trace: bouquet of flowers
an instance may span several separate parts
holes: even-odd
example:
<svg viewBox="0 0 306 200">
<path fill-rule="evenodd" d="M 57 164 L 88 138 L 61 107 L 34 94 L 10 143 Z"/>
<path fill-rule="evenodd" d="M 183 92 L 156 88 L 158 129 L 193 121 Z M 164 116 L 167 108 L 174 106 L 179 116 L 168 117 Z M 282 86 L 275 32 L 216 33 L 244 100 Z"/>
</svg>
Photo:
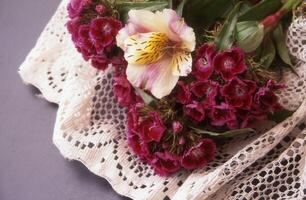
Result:
<svg viewBox="0 0 306 200">
<path fill-rule="evenodd" d="M 90 61 L 93 67 L 103 71 L 109 67 L 114 68 L 113 91 L 119 104 L 127 109 L 126 134 L 129 146 L 139 159 L 153 167 L 154 171 L 161 176 L 167 176 L 182 169 L 191 170 L 202 168 L 216 158 L 215 154 L 219 146 L 230 138 L 242 135 L 254 134 L 259 123 L 269 120 L 279 122 L 292 114 L 281 106 L 277 92 L 285 88 L 280 82 L 284 68 L 288 68 L 299 77 L 293 66 L 293 62 L 285 43 L 285 33 L 293 18 L 302 12 L 302 0 L 251 0 L 247 1 L 213 0 L 137 0 L 132 1 L 116 0 L 71 0 L 68 6 L 69 19 L 67 26 L 75 46 L 86 61 Z"/>
</svg>

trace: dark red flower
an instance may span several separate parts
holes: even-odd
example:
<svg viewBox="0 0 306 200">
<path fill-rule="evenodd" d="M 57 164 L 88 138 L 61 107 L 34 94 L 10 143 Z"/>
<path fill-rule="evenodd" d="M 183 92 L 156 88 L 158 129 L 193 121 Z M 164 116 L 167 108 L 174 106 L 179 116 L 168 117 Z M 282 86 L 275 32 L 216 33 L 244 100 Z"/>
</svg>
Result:
<svg viewBox="0 0 306 200">
<path fill-rule="evenodd" d="M 213 61 L 215 54 L 216 56 L 215 46 L 209 44 L 205 44 L 201 46 L 197 51 L 196 57 L 193 65 L 194 65 L 193 75 L 199 80 L 206 80 L 212 75 L 214 71 Z"/>
<path fill-rule="evenodd" d="M 76 17 L 80 15 L 84 7 L 92 3 L 92 1 L 90 0 L 71 0 L 68 5 L 67 8 L 69 17 L 72 18 Z"/>
<path fill-rule="evenodd" d="M 193 101 L 189 104 L 185 105 L 184 110 L 185 114 L 197 123 L 198 123 L 204 120 L 205 116 L 205 112 L 202 104 L 196 101 Z"/>
<path fill-rule="evenodd" d="M 178 157 L 171 154 L 167 152 L 161 153 L 162 152 L 158 152 L 156 153 L 155 154 L 156 158 L 154 159 L 153 160 L 152 164 L 154 169 L 156 173 L 162 176 L 166 176 L 176 172 L 181 168 L 180 164 L 179 159 Z"/>
<path fill-rule="evenodd" d="M 78 42 L 79 27 L 80 25 L 80 19 L 79 17 L 75 17 L 75 18 L 67 22 L 67 28 L 69 33 L 71 34 L 72 40 L 75 44 Z"/>
<path fill-rule="evenodd" d="M 212 107 L 209 114 L 210 119 L 213 126 L 221 127 L 226 125 L 230 128 L 232 128 L 233 124 L 237 120 L 235 114 L 235 110 L 228 105 L 229 104 L 221 103 L 221 105 L 217 105 Z"/>
<path fill-rule="evenodd" d="M 178 81 L 177 85 L 174 92 L 174 96 L 177 102 L 182 103 L 180 104 L 185 104 L 189 103 L 191 95 L 190 91 L 187 85 L 182 81 Z"/>
<path fill-rule="evenodd" d="M 215 105 L 215 99 L 218 93 L 219 84 L 216 82 L 210 80 L 208 81 L 198 81 L 193 84 L 192 83 L 191 89 L 192 93 L 202 101 L 203 105 L 208 106 Z"/>
<path fill-rule="evenodd" d="M 204 167 L 205 166 L 211 161 L 214 159 L 216 152 L 216 146 L 212 139 L 203 139 L 200 143 L 188 150 L 183 156 L 181 162 L 182 167 L 184 167 L 186 169 L 191 170 Z"/>
<path fill-rule="evenodd" d="M 248 109 L 250 109 L 251 105 L 252 105 L 253 95 L 257 87 L 256 83 L 254 81 L 248 80 L 241 80 L 237 78 L 233 78 L 230 82 L 225 85 L 221 91 L 222 95 L 224 96 L 226 100 L 229 105 L 235 108 Z"/>
<path fill-rule="evenodd" d="M 221 75 L 223 79 L 228 80 L 232 79 L 235 76 L 242 73 L 246 70 L 246 67 L 244 57 L 244 53 L 241 49 L 237 48 L 236 48 L 231 49 L 231 50 L 219 53 L 214 57 L 213 64 L 214 66 L 216 71 Z"/>
<path fill-rule="evenodd" d="M 116 41 L 116 39 L 115 38 L 119 31 L 122 27 L 122 23 L 119 21 L 113 18 L 109 17 L 101 17 L 94 19 L 91 21 L 90 28 L 90 38 L 92 42 L 96 49 L 97 53 L 103 52 L 106 47 L 115 45 Z"/>
<path fill-rule="evenodd" d="M 121 106 L 125 106 L 127 107 L 133 105 L 138 102 L 140 102 L 140 98 L 135 92 L 129 81 L 125 78 L 127 77 L 121 75 L 121 76 L 114 77 L 114 81 L 113 88 L 114 93 L 118 101 Z"/>
<path fill-rule="evenodd" d="M 81 52 L 85 60 L 89 60 L 91 55 L 95 55 L 96 54 L 96 50 L 89 36 L 90 28 L 90 26 L 88 25 L 80 25 L 78 31 L 78 37 L 76 43 L 75 43 L 77 48 L 79 52 Z"/>
<path fill-rule="evenodd" d="M 140 133 L 145 142 L 149 143 L 150 141 L 160 142 L 160 141 L 164 134 L 166 130 L 166 128 L 164 125 L 162 120 L 157 112 L 150 112 L 147 117 L 141 122 L 140 127 Z"/>
<path fill-rule="evenodd" d="M 273 82 L 275 81 L 269 80 L 264 87 L 261 87 L 255 95 L 254 100 L 255 103 L 254 108 L 255 111 L 257 107 L 257 110 L 262 110 L 266 112 L 273 112 L 281 107 L 279 103 L 278 98 L 274 92 L 276 90 L 280 89 L 284 87 L 282 84 L 277 84 Z"/>
<path fill-rule="evenodd" d="M 145 141 L 141 137 L 139 133 L 139 126 L 141 119 L 139 115 L 138 110 L 140 106 L 140 104 L 138 104 L 130 109 L 127 115 L 127 140 L 129 145 L 132 149 L 136 155 L 137 155 L 142 159 L 144 159 L 150 154 L 149 147 Z"/>
</svg>

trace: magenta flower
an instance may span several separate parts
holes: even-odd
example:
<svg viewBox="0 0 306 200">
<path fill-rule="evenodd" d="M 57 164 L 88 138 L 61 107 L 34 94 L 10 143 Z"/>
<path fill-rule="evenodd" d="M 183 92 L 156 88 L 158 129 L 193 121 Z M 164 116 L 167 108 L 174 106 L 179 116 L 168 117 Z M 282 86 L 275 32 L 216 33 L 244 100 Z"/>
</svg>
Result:
<svg viewBox="0 0 306 200">
<path fill-rule="evenodd" d="M 116 38 L 115 37 L 118 33 L 119 31 L 122 27 L 122 23 L 119 21 L 113 18 L 109 17 L 100 17 L 91 21 L 90 28 L 90 38 L 98 53 L 103 52 L 106 47 L 110 46 L 114 46 L 116 42 Z"/>
<path fill-rule="evenodd" d="M 133 105 L 138 102 L 140 102 L 140 97 L 137 96 L 133 88 L 129 82 L 126 78 L 127 77 L 120 75 L 122 76 L 115 77 L 114 80 L 113 89 L 114 93 L 117 98 L 118 101 L 121 106 L 125 106 L 127 107 L 131 105 Z"/>
<path fill-rule="evenodd" d="M 204 167 L 205 166 L 211 161 L 214 159 L 216 152 L 216 146 L 214 142 L 210 139 L 203 139 L 201 142 L 187 151 L 182 158 L 181 163 L 182 166 L 186 169 L 191 170 Z"/>
<path fill-rule="evenodd" d="M 205 116 L 205 112 L 203 107 L 202 104 L 196 101 L 193 101 L 189 104 L 185 105 L 184 110 L 185 114 L 188 116 L 197 123 L 198 123 L 204 120 Z"/>
<path fill-rule="evenodd" d="M 281 107 L 279 103 L 278 102 L 278 98 L 274 92 L 276 90 L 280 89 L 284 87 L 282 84 L 275 84 L 274 81 L 269 80 L 266 85 L 266 86 L 260 88 L 256 94 L 255 93 L 254 101 L 256 105 L 254 106 L 261 107 L 261 109 L 269 112 L 273 112 Z"/>
<path fill-rule="evenodd" d="M 179 81 L 177 84 L 176 88 L 174 92 L 174 96 L 177 102 L 181 103 L 182 104 L 186 104 L 190 102 L 191 95 L 190 91 L 188 87 L 183 81 Z"/>
<path fill-rule="evenodd" d="M 224 96 L 226 100 L 229 105 L 235 108 L 247 109 L 251 109 L 250 108 L 252 104 L 253 95 L 257 87 L 256 83 L 254 81 L 248 80 L 241 80 L 237 78 L 233 78 L 230 82 L 225 85 L 221 91 L 222 95 Z"/>
<path fill-rule="evenodd" d="M 75 43 L 79 52 L 81 52 L 85 60 L 89 60 L 91 55 L 96 54 L 96 50 L 92 42 L 90 36 L 89 38 L 90 26 L 88 25 L 80 25 L 78 31 L 78 37 L 76 43 Z"/>
<path fill-rule="evenodd" d="M 76 17 L 80 15 L 84 7 L 92 3 L 91 0 L 71 0 L 67 7 L 69 17 L 72 18 Z"/>
<path fill-rule="evenodd" d="M 167 152 L 161 153 L 162 152 L 159 152 L 155 153 L 156 158 L 154 159 L 153 160 L 152 164 L 154 169 L 156 173 L 162 176 L 166 176 L 176 172 L 181 168 L 180 164 L 179 159 L 177 156 L 171 155 L 171 154 Z"/>
<path fill-rule="evenodd" d="M 214 70 L 213 60 L 216 54 L 214 46 L 209 44 L 205 44 L 201 46 L 197 51 L 196 57 L 193 66 L 194 64 L 194 68 L 193 75 L 199 80 L 206 80 L 213 74 Z"/>
<path fill-rule="evenodd" d="M 237 120 L 235 114 L 235 110 L 228 105 L 228 104 L 223 103 L 220 105 L 213 106 L 211 110 L 210 111 L 209 115 L 211 122 L 211 124 L 215 126 L 220 127 L 227 125 L 229 128 L 233 126 L 233 123 Z"/>
<path fill-rule="evenodd" d="M 159 143 L 164 134 L 166 130 L 166 128 L 164 125 L 162 120 L 157 112 L 152 112 L 150 113 L 149 113 L 147 118 L 142 121 L 140 125 L 140 133 L 145 142 L 149 143 L 150 142 L 154 141 Z"/>
<path fill-rule="evenodd" d="M 244 53 L 241 49 L 237 48 L 235 48 L 228 51 L 223 52 L 219 53 L 214 57 L 213 64 L 215 68 L 216 71 L 221 75 L 224 80 L 229 80 L 231 79 L 237 75 L 243 73 L 246 69 L 246 67 L 244 57 Z"/>
<path fill-rule="evenodd" d="M 134 153 L 140 157 L 141 159 L 145 159 L 149 154 L 149 148 L 147 144 L 141 137 L 139 134 L 139 125 L 141 120 L 139 115 L 138 112 L 138 107 L 141 105 L 136 105 L 129 110 L 127 117 L 127 140 L 129 145 L 132 149 Z"/>
<path fill-rule="evenodd" d="M 215 103 L 215 99 L 218 93 L 219 84 L 216 82 L 212 81 L 208 80 L 210 81 L 198 81 L 193 84 L 192 83 L 191 89 L 192 93 L 198 98 L 202 101 L 203 105 L 208 106 L 214 105 Z"/>
</svg>

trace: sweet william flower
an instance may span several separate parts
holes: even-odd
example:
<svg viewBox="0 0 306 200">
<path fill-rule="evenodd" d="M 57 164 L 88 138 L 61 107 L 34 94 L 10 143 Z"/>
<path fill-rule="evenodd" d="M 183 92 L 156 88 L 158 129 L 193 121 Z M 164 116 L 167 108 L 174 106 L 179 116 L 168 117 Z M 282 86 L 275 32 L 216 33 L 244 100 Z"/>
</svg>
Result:
<svg viewBox="0 0 306 200">
<path fill-rule="evenodd" d="M 196 101 L 192 101 L 192 102 L 186 105 L 185 104 L 184 110 L 185 114 L 197 123 L 198 123 L 204 120 L 205 116 L 205 111 L 202 104 Z"/>
<path fill-rule="evenodd" d="M 176 88 L 174 91 L 174 96 L 176 101 L 182 104 L 186 104 L 189 103 L 189 102 L 191 98 L 191 93 L 189 87 L 182 81 L 178 81 Z"/>
<path fill-rule="evenodd" d="M 253 102 L 253 97 L 254 93 L 257 88 L 257 86 L 255 82 L 250 80 L 241 80 L 236 77 L 232 79 L 222 88 L 221 92 L 224 97 L 229 105 L 235 108 L 248 109 L 250 109 Z"/>
<path fill-rule="evenodd" d="M 168 152 L 162 152 L 164 153 L 158 152 L 154 154 L 156 155 L 155 159 L 153 159 L 152 164 L 154 169 L 156 173 L 162 176 L 166 176 L 174 173 L 178 171 L 181 167 L 178 157 L 173 155 Z"/>
<path fill-rule="evenodd" d="M 140 157 L 140 158 L 145 160 L 147 156 L 151 155 L 150 154 L 149 147 L 147 143 L 145 142 L 141 136 L 139 131 L 141 118 L 138 113 L 138 109 L 142 105 L 138 104 L 129 109 L 129 111 L 127 115 L 127 141 L 129 145 L 132 149 L 134 153 Z"/>
<path fill-rule="evenodd" d="M 218 93 L 219 85 L 217 82 L 212 81 L 208 80 L 210 81 L 198 81 L 192 84 L 191 89 L 192 93 L 198 98 L 202 101 L 203 105 L 208 106 L 216 105 L 215 104 L 215 99 Z"/>
<path fill-rule="evenodd" d="M 230 128 L 232 127 L 234 122 L 237 120 L 235 114 L 234 109 L 229 106 L 228 104 L 222 103 L 219 105 L 214 105 L 210 111 L 209 115 L 211 123 L 214 126 L 221 127 L 226 125 L 227 126 Z"/>
<path fill-rule="evenodd" d="M 219 53 L 214 57 L 213 64 L 217 72 L 221 75 L 224 80 L 229 80 L 236 76 L 237 75 L 243 73 L 246 69 L 246 67 L 244 57 L 244 53 L 241 49 L 237 48 L 234 48 L 227 51 Z"/>
<path fill-rule="evenodd" d="M 168 9 L 161 11 L 153 12 L 145 10 L 131 10 L 129 13 L 129 23 L 121 30 L 117 36 L 117 45 L 125 51 L 125 58 L 128 62 L 127 71 L 127 77 L 133 86 L 142 88 L 149 91 L 157 98 L 161 98 L 170 94 L 174 88 L 178 81 L 180 76 L 187 76 L 191 71 L 192 61 L 191 52 L 194 51 L 195 45 L 195 35 L 192 28 L 188 27 L 184 21 L 177 15 L 175 11 Z"/>
<path fill-rule="evenodd" d="M 210 139 L 204 139 L 197 144 L 197 145 L 189 149 L 183 156 L 181 161 L 181 165 L 186 169 L 191 170 L 204 167 L 205 166 L 211 161 L 214 159 L 216 152 L 216 144 Z"/>
<path fill-rule="evenodd" d="M 91 22 L 89 35 L 90 33 L 90 38 L 98 53 L 102 51 L 103 53 L 104 49 L 104 48 L 115 45 L 116 39 L 114 36 L 118 34 L 119 31 L 122 27 L 122 23 L 119 21 L 110 17 L 100 17 L 95 19 L 94 18 Z"/>
<path fill-rule="evenodd" d="M 71 0 L 70 3 L 69 3 L 67 8 L 69 17 L 72 18 L 76 17 L 80 15 L 84 7 L 92 3 L 92 1 L 90 0 Z"/>
<path fill-rule="evenodd" d="M 135 102 L 140 102 L 140 97 L 138 97 L 133 89 L 133 88 L 126 78 L 126 77 L 122 75 L 120 76 L 114 77 L 114 81 L 113 88 L 114 93 L 117 98 L 118 101 L 121 106 L 125 106 L 127 107 L 131 105 L 137 103 Z"/>
<path fill-rule="evenodd" d="M 216 54 L 215 47 L 214 45 L 206 44 L 205 44 L 201 46 L 197 51 L 196 57 L 193 66 L 194 64 L 194 68 L 193 75 L 199 80 L 206 80 L 212 75 L 214 71 L 213 60 Z"/>
<path fill-rule="evenodd" d="M 145 142 L 149 143 L 150 142 L 154 141 L 159 143 L 164 134 L 166 130 L 166 128 L 160 116 L 157 112 L 151 112 L 147 115 L 149 116 L 141 122 L 140 127 L 140 133 Z"/>
</svg>

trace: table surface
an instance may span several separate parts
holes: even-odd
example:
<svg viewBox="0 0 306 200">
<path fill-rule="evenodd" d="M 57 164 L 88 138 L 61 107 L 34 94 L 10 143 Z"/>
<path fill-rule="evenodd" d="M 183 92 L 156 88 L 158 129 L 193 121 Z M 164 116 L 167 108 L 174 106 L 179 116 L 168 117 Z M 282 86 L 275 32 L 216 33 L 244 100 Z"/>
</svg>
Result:
<svg viewBox="0 0 306 200">
<path fill-rule="evenodd" d="M 128 200 L 116 194 L 107 181 L 90 173 L 83 165 L 75 161 L 71 162 L 64 159 L 56 148 L 52 143 L 52 133 L 56 115 L 57 107 L 35 96 L 37 92 L 34 88 L 23 84 L 17 72 L 19 66 L 23 61 L 27 54 L 34 45 L 39 35 L 59 4 L 60 0 L 26 0 L 22 1 L 0 0 L 0 106 L 0 200 L 7 200 L 96 200 Z"/>
</svg>

